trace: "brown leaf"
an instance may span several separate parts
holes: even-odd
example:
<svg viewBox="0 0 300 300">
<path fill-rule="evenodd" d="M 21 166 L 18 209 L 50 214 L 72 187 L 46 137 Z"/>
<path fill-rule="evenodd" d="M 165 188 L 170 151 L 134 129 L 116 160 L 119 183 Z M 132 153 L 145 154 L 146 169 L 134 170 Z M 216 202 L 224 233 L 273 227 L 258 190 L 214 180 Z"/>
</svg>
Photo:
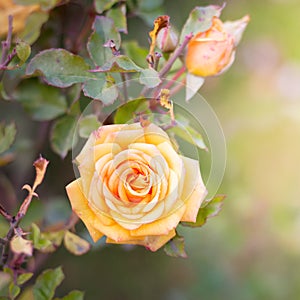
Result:
<svg viewBox="0 0 300 300">
<path fill-rule="evenodd" d="M 154 55 L 156 43 L 157 36 L 159 32 L 161 29 L 169 26 L 169 21 L 170 17 L 166 15 L 165 15 L 157 17 L 154 21 L 154 27 L 152 31 L 148 33 L 151 39 L 151 43 L 149 52 L 149 56 L 152 57 L 152 61 L 154 61 Z"/>
<path fill-rule="evenodd" d="M 36 178 L 33 186 L 33 190 L 42 182 L 46 171 L 47 166 L 49 162 L 44 158 L 41 155 L 40 158 L 35 161 L 34 164 L 33 164 L 36 170 Z"/>
</svg>

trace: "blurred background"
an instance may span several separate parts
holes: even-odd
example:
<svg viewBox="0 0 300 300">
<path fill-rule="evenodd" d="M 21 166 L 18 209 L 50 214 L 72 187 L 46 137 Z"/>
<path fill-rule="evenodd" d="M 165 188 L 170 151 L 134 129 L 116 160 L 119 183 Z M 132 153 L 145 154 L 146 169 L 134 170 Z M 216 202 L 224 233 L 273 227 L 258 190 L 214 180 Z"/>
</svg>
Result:
<svg viewBox="0 0 300 300">
<path fill-rule="evenodd" d="M 86 300 L 110 299 L 114 300 L 157 299 L 175 300 L 198 299 L 256 299 L 299 299 L 300 295 L 300 183 L 300 54 L 299 21 L 300 4 L 298 0 L 230 0 L 223 11 L 222 20 L 236 20 L 249 13 L 251 19 L 237 52 L 236 60 L 230 70 L 219 77 L 207 79 L 200 92 L 215 111 L 223 128 L 228 150 L 226 172 L 218 193 L 228 194 L 221 214 L 200 229 L 179 228 L 179 232 L 185 236 L 188 259 L 169 258 L 163 251 L 151 253 L 141 247 L 104 246 L 100 243 L 93 251 L 82 257 L 74 257 L 62 249 L 47 259 L 45 264 L 52 267 L 62 263 L 66 278 L 60 290 L 62 294 L 74 288 L 86 291 Z M 3 183 L 8 178 L 13 178 L 11 189 L 18 189 L 34 174 L 31 165 L 39 148 L 35 144 L 34 152 L 27 151 L 34 143 L 34 139 L 38 134 L 41 140 L 49 128 L 31 120 L 19 106 L 1 103 L 0 117 L 18 116 L 18 144 L 20 158 L 2 173 L 0 179 Z M 70 208 L 63 187 L 74 178 L 70 155 L 63 161 L 47 148 L 43 148 L 43 153 L 48 153 L 47 158 L 51 161 L 44 185 L 39 188 L 39 194 L 44 196 L 42 201 L 56 203 L 50 207 L 56 212 L 48 216 L 64 219 L 64 207 Z M 158 8 L 153 14 L 153 18 L 162 13 L 168 14 L 175 27 L 180 29 L 193 7 L 211 4 L 222 4 L 222 1 L 191 1 L 154 0 Z M 144 47 L 148 42 L 144 34 L 152 29 L 142 19 L 132 18 L 129 22 L 129 35 L 123 38 L 128 40 L 137 38 Z M 40 204 L 36 201 L 34 210 L 40 209 Z M 16 199 L 12 196 L 11 204 Z M 53 188 L 49 191 L 50 182 Z"/>
</svg>

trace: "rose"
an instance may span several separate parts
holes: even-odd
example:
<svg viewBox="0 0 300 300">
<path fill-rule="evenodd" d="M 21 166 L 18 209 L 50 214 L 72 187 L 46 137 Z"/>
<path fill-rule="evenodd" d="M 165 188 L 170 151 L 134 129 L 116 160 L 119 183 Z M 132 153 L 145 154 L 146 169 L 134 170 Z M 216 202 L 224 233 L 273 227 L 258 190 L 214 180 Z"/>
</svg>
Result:
<svg viewBox="0 0 300 300">
<path fill-rule="evenodd" d="M 199 208 L 206 194 L 206 189 L 202 181 L 198 161 L 180 155 L 175 151 L 167 134 L 157 126 L 151 123 L 144 127 L 139 123 L 102 126 L 91 134 L 87 142 L 76 159 L 78 166 L 80 177 L 65 187 L 73 209 L 85 224 L 92 238 L 96 241 L 104 235 L 107 237 L 106 242 L 111 243 L 143 245 L 154 252 L 175 236 L 175 229 L 180 221 L 195 222 Z"/>
<path fill-rule="evenodd" d="M 0 2 L 0 36 L 7 34 L 8 28 L 8 16 L 11 15 L 13 16 L 13 32 L 19 32 L 24 28 L 27 17 L 34 11 L 35 11 L 39 9 L 39 5 L 30 5 L 26 6 L 18 5 L 13 3 L 13 0 L 5 0 Z"/>
<path fill-rule="evenodd" d="M 212 26 L 206 31 L 197 33 L 191 40 L 188 45 L 186 60 L 186 66 L 189 72 L 195 75 L 205 77 L 215 75 L 219 73 L 234 60 L 234 37 L 225 30 L 222 22 L 219 18 L 215 17 L 212 20 Z"/>
<path fill-rule="evenodd" d="M 186 65 L 188 72 L 194 75 L 202 77 L 217 75 L 223 72 L 230 67 L 234 60 L 235 56 L 235 50 L 250 19 L 248 15 L 245 15 L 242 19 L 231 22 L 227 22 L 223 23 L 219 18 L 215 17 L 212 18 L 212 26 L 206 31 L 197 33 L 190 41 L 187 46 Z"/>
</svg>

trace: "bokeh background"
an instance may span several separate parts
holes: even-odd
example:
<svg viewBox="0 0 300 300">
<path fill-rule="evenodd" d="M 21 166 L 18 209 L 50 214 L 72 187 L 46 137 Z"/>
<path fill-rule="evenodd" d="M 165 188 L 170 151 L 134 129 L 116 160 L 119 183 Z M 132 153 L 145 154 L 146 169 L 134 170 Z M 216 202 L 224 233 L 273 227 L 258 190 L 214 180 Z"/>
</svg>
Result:
<svg viewBox="0 0 300 300">
<path fill-rule="evenodd" d="M 299 299 L 300 295 L 300 118 L 300 54 L 299 21 L 300 4 L 298 0 L 228 0 L 222 15 L 222 20 L 233 20 L 249 13 L 251 20 L 237 52 L 236 61 L 229 71 L 219 77 L 208 79 L 201 90 L 201 94 L 209 103 L 219 118 L 227 143 L 227 167 L 219 192 L 227 194 L 227 200 L 220 215 L 200 229 L 178 229 L 186 238 L 187 259 L 177 259 L 166 256 L 163 251 L 151 253 L 140 247 L 105 246 L 101 243 L 90 253 L 82 257 L 73 257 L 62 248 L 54 255 L 42 259 L 41 267 L 63 265 L 66 278 L 60 290 L 62 294 L 74 288 L 86 291 L 86 300 L 110 299 L 114 300 L 157 299 L 175 300 L 198 299 L 239 299 L 243 300 L 262 299 Z M 63 219 L 69 210 L 69 205 L 63 187 L 74 178 L 70 155 L 63 161 L 42 143 L 37 145 L 34 140 L 42 141 L 49 129 L 49 125 L 31 121 L 19 105 L 2 102 L 0 114 L 3 119 L 17 118 L 18 131 L 17 144 L 20 158 L 0 173 L 0 181 L 7 187 L 7 177 L 11 180 L 11 189 L 18 189 L 24 184 L 24 177 L 29 181 L 33 174 L 31 165 L 38 151 L 44 151 L 51 162 L 44 186 L 39 187 L 39 194 L 44 195 L 43 200 L 53 204 L 45 211 L 49 218 Z M 191 9 L 197 5 L 222 4 L 222 1 L 186 1 L 155 0 L 162 4 L 158 13 L 167 13 L 175 27 L 181 28 Z M 140 19 L 132 18 L 129 22 L 129 36 L 123 39 L 138 39 L 145 47 L 148 42 L 145 33 L 152 29 Z M 7 188 L 5 194 L 11 195 L 10 204 L 18 199 Z M 33 210 L 41 210 L 41 205 L 35 201 Z M 22 197 L 21 191 L 17 196 Z M 84 227 L 78 226 L 79 231 Z"/>
</svg>

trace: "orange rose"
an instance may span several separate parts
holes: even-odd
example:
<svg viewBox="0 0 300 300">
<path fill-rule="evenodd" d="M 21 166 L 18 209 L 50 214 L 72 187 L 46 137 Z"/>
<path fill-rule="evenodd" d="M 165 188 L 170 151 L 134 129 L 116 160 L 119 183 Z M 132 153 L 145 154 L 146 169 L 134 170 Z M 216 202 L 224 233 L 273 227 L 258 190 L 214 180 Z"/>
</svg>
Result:
<svg viewBox="0 0 300 300">
<path fill-rule="evenodd" d="M 232 65 L 235 55 L 235 49 L 241 38 L 242 34 L 250 19 L 248 15 L 241 19 L 233 22 L 227 22 L 223 23 L 219 18 L 213 16 L 211 27 L 206 31 L 197 33 L 188 44 L 186 58 L 186 66 L 189 72 L 190 73 L 197 76 L 204 77 L 216 75 L 224 71 Z"/>
<path fill-rule="evenodd" d="M 13 16 L 13 32 L 19 32 L 24 28 L 27 17 L 34 11 L 38 10 L 39 9 L 39 5 L 31 5 L 27 6 L 17 5 L 13 3 L 13 0 L 3 0 L 1 1 L 0 2 L 0 36 L 7 34 L 8 28 L 8 16 L 11 15 Z"/>
<path fill-rule="evenodd" d="M 201 177 L 198 161 L 179 155 L 174 149 L 167 134 L 157 126 L 153 124 L 143 127 L 141 123 L 103 126 L 93 132 L 77 158 L 80 177 L 68 185 L 66 189 L 73 209 L 85 224 L 95 242 L 105 234 L 107 243 L 130 244 L 143 245 L 154 252 L 175 236 L 175 229 L 180 221 L 195 222 L 199 208 L 207 192 Z"/>
</svg>

